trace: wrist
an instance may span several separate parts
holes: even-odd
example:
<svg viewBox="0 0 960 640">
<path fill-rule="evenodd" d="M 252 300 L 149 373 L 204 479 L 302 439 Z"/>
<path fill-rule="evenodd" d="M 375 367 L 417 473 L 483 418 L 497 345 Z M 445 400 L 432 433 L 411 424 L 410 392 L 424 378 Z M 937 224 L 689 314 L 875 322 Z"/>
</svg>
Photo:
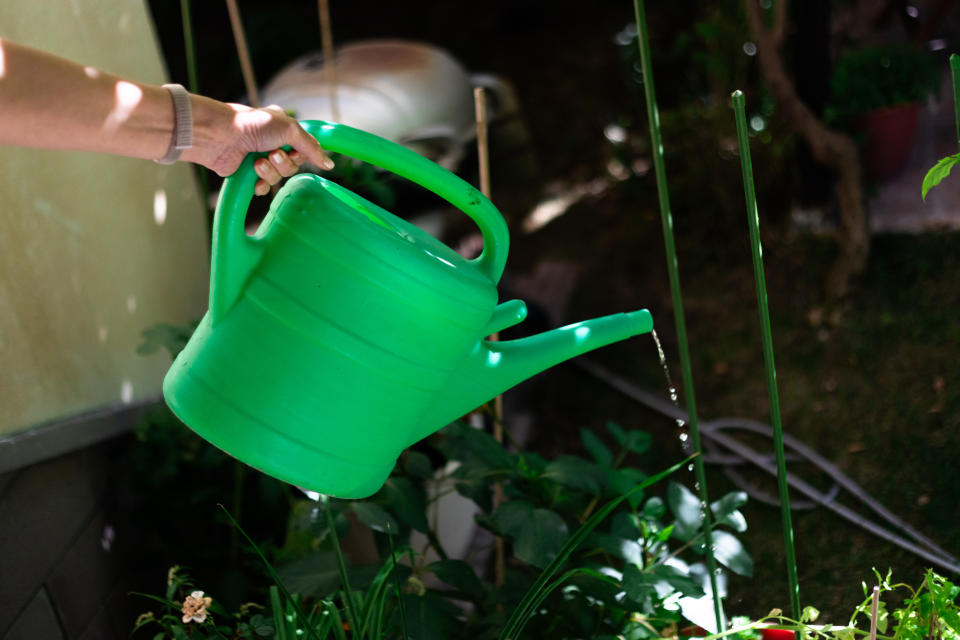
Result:
<svg viewBox="0 0 960 640">
<path fill-rule="evenodd" d="M 193 117 L 193 142 L 192 147 L 183 151 L 180 160 L 196 163 L 216 171 L 218 161 L 230 144 L 235 134 L 233 127 L 234 110 L 227 104 L 207 97 L 190 94 Z"/>
</svg>

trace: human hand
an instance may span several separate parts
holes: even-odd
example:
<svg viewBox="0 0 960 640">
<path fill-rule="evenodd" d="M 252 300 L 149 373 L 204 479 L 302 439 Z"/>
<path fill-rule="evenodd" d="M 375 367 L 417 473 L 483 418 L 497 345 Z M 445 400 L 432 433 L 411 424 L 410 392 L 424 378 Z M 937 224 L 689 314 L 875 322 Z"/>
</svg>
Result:
<svg viewBox="0 0 960 640">
<path fill-rule="evenodd" d="M 264 108 L 254 109 L 244 105 L 218 103 L 211 129 L 214 133 L 211 140 L 195 141 L 196 157 L 188 157 L 185 151 L 183 158 L 197 162 L 225 177 L 235 172 L 246 155 L 252 152 L 270 152 L 267 157 L 258 159 L 254 164 L 255 171 L 260 178 L 255 185 L 255 193 L 260 196 L 268 193 L 271 186 L 294 174 L 305 161 L 324 169 L 332 169 L 334 165 L 315 138 L 308 133 L 279 106 L 274 105 Z M 290 152 L 283 151 L 282 146 L 293 147 Z"/>
</svg>

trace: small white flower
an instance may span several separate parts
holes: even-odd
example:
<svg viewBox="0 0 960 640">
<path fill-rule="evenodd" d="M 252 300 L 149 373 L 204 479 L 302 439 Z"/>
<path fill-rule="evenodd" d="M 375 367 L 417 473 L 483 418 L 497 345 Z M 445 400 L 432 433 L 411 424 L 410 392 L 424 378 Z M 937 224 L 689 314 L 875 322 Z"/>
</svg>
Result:
<svg viewBox="0 0 960 640">
<path fill-rule="evenodd" d="M 182 611 L 183 615 L 182 620 L 185 623 L 192 622 L 203 623 L 207 616 L 206 608 L 212 603 L 211 597 L 204 597 L 204 591 L 196 590 L 191 593 L 185 600 L 182 606 Z"/>
</svg>

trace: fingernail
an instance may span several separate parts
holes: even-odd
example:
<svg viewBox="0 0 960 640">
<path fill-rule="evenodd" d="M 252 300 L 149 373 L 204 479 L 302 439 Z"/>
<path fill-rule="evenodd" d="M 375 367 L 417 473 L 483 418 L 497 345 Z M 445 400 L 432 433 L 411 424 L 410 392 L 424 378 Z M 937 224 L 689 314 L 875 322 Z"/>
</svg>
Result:
<svg viewBox="0 0 960 640">
<path fill-rule="evenodd" d="M 283 156 L 280 150 L 275 150 L 270 153 L 270 159 L 276 164 L 280 164 L 283 160 Z"/>
<path fill-rule="evenodd" d="M 323 169 L 328 170 L 332 170 L 335 166 L 334 162 L 331 159 L 327 158 L 324 162 L 322 166 Z"/>
</svg>

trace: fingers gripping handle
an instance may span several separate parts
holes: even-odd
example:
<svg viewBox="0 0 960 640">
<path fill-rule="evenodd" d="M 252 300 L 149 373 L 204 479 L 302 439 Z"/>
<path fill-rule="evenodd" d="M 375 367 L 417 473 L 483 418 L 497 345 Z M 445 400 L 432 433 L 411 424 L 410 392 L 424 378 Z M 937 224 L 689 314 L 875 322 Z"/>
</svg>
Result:
<svg viewBox="0 0 960 640">
<path fill-rule="evenodd" d="M 507 226 L 501 214 L 479 190 L 438 165 L 406 148 L 383 138 L 348 126 L 313 120 L 300 122 L 304 129 L 317 139 L 326 151 L 344 154 L 383 168 L 422 186 L 451 203 L 475 221 L 483 236 L 483 252 L 473 262 L 478 270 L 493 282 L 498 282 L 503 272 L 509 247 L 509 238 Z M 257 242 L 246 235 L 244 227 L 247 210 L 253 197 L 255 184 L 258 178 L 253 167 L 254 160 L 267 154 L 248 154 L 235 173 L 226 180 L 220 194 L 214 219 L 211 276 L 210 308 L 214 324 L 232 307 L 249 275 L 259 261 L 262 250 Z"/>
</svg>

